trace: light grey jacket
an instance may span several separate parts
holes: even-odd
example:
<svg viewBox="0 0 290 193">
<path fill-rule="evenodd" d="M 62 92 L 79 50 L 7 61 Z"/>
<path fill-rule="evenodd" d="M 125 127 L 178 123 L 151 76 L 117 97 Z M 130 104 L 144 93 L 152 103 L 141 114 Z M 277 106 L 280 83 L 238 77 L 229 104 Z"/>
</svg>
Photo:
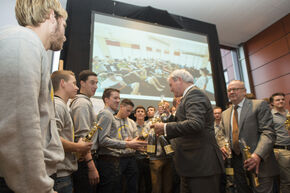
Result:
<svg viewBox="0 0 290 193">
<path fill-rule="evenodd" d="M 268 105 L 265 101 L 259 100 L 251 100 L 245 99 L 241 112 L 239 122 L 238 124 L 239 128 L 239 139 L 244 139 L 247 144 L 250 148 L 251 153 L 256 153 L 263 159 L 261 160 L 258 177 L 266 177 L 273 176 L 279 173 L 279 169 L 273 153 L 273 146 L 276 138 L 276 134 L 273 125 L 273 120 L 272 115 L 270 109 Z M 229 139 L 231 138 L 231 114 L 234 107 L 230 107 L 222 113 L 222 128 L 224 129 L 225 137 Z"/>
<path fill-rule="evenodd" d="M 1 92 L 0 97 L 0 139 L 1 143 L 0 148 L 0 176 L 4 177 L 7 184 L 15 193 L 52 193 L 53 180 L 48 176 L 56 172 L 56 164 L 60 161 L 64 159 L 64 155 L 62 145 L 57 130 L 53 105 L 51 96 L 50 65 L 48 62 L 47 54 L 38 36 L 31 30 L 27 28 L 17 26 L 6 28 L 0 31 L 0 88 Z"/>
<path fill-rule="evenodd" d="M 69 142 L 74 142 L 74 129 L 73 124 L 68 108 L 67 104 L 59 97 L 54 97 L 55 101 L 56 122 L 58 127 L 59 135 L 66 140 L 71 141 Z M 75 152 L 65 152 L 65 159 L 61 162 L 57 164 L 57 177 L 62 177 L 71 175 L 73 172 L 77 170 L 77 160 Z"/>
</svg>

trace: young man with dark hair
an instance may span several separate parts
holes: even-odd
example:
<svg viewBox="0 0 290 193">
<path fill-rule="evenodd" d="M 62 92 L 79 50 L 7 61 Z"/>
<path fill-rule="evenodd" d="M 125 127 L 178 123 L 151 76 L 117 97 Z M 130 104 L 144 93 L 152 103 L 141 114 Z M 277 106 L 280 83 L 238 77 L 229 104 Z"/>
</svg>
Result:
<svg viewBox="0 0 290 193">
<path fill-rule="evenodd" d="M 141 193 L 151 193 L 152 188 L 151 181 L 151 177 L 149 163 L 149 156 L 148 156 L 146 151 L 142 151 L 136 151 L 136 158 L 138 169 L 138 192 Z M 134 115 L 136 119 L 136 123 L 138 135 L 142 139 L 146 139 L 149 131 L 150 129 L 149 125 L 145 122 L 146 113 L 146 109 L 142 106 L 140 105 L 135 108 Z"/>
<path fill-rule="evenodd" d="M 286 117 L 287 113 L 289 113 L 287 109 L 285 107 L 285 94 L 283 93 L 274 93 L 270 98 L 270 102 L 273 107 L 271 112 L 273 116 L 274 128 L 276 132 L 277 137 L 275 142 L 274 149 L 275 155 L 279 165 L 280 169 L 280 189 L 282 193 L 289 193 L 290 189 L 290 137 L 285 125 Z"/>
<path fill-rule="evenodd" d="M 71 115 L 73 120 L 75 131 L 75 141 L 77 141 L 81 138 L 84 138 L 90 131 L 93 126 L 96 119 L 96 115 L 93 108 L 93 105 L 90 99 L 94 95 L 97 88 L 98 79 L 96 74 L 93 72 L 88 70 L 84 70 L 79 74 L 80 86 L 80 94 L 77 94 L 75 98 L 72 101 L 70 106 L 71 110 Z M 73 174 L 74 192 L 77 193 L 90 193 L 95 192 L 96 186 L 95 186 L 99 181 L 99 174 L 97 170 L 94 162 L 96 154 L 97 144 L 93 144 L 92 151 L 86 154 L 84 160 L 79 160 L 78 165 L 78 171 Z"/>
<path fill-rule="evenodd" d="M 104 92 L 102 98 L 105 104 L 105 109 L 101 110 L 97 117 L 97 123 L 101 129 L 99 130 L 98 135 L 97 143 L 99 146 L 98 168 L 100 172 L 100 176 L 99 193 L 117 192 L 121 191 L 120 184 L 120 175 L 121 177 L 120 163 L 121 151 L 127 148 L 135 149 L 142 148 L 147 142 L 138 141 L 137 138 L 133 139 L 129 139 L 125 140 L 127 134 L 123 132 L 122 127 L 118 126 L 121 123 L 115 119 L 114 114 L 117 112 L 120 100 L 120 91 L 116 89 L 108 88 Z M 125 108 L 124 113 L 122 110 L 122 116 L 128 114 L 129 109 Z M 121 114 L 118 115 L 121 116 Z"/>
<path fill-rule="evenodd" d="M 74 73 L 70 71 L 64 70 L 59 71 L 55 71 L 51 76 L 51 78 L 54 90 L 54 96 L 56 117 L 56 121 L 60 137 L 65 153 L 65 158 L 63 162 L 57 164 L 56 192 L 61 193 L 73 193 L 72 177 L 72 173 L 77 170 L 77 158 L 75 154 L 77 152 L 81 154 L 86 154 L 91 149 L 92 143 L 83 142 L 83 140 L 79 139 L 78 143 L 74 143 L 74 129 L 72 120 L 68 109 L 67 104 L 68 99 L 74 98 L 77 93 L 78 89 L 76 85 L 76 81 Z"/>
<path fill-rule="evenodd" d="M 156 111 L 155 107 L 151 106 L 148 106 L 147 109 L 147 114 L 148 120 L 149 120 L 154 117 Z"/>
<path fill-rule="evenodd" d="M 52 96 L 51 98 L 52 89 L 50 78 L 50 65 L 46 50 L 51 50 L 56 51 L 61 49 L 65 38 L 64 34 L 66 23 L 67 14 L 58 0 L 34 0 L 33 3 L 29 0 L 17 0 L 15 8 L 16 18 L 20 26 L 11 26 L 0 29 L 0 76 L 2 81 L 0 83 L 1 94 L 0 99 L 1 103 L 0 116 L 0 139 L 1 143 L 0 150 L 0 193 L 53 193 L 53 187 L 54 183 L 53 179 L 56 175 L 56 164 L 64 159 L 64 154 L 60 139 L 57 131 Z"/>
<path fill-rule="evenodd" d="M 222 108 L 217 106 L 213 108 L 214 122 L 215 137 L 219 146 L 222 147 L 224 146 L 224 143 L 225 141 L 223 132 L 220 126 L 221 120 Z"/>
<path fill-rule="evenodd" d="M 137 164 L 135 156 L 135 150 L 130 148 L 120 149 L 120 166 L 121 176 L 120 183 L 122 186 L 120 186 L 119 192 L 122 193 L 121 189 L 123 189 L 122 179 L 123 178 L 125 179 L 126 183 L 127 192 L 130 193 L 137 193 L 138 177 L 138 171 Z M 120 104 L 120 108 L 116 116 L 115 117 L 117 128 L 119 132 L 119 139 L 125 140 L 126 141 L 131 140 L 135 140 L 138 138 L 138 134 L 137 129 L 135 122 L 131 119 L 130 120 L 129 116 L 133 110 L 134 106 L 134 103 L 129 99 L 123 99 Z"/>
</svg>

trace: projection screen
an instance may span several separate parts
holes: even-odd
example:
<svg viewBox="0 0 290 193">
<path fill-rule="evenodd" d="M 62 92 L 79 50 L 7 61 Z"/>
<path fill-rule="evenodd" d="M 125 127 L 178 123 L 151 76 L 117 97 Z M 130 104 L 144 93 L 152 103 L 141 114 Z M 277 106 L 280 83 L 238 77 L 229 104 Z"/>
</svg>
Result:
<svg viewBox="0 0 290 193">
<path fill-rule="evenodd" d="M 105 89 L 111 87 L 120 89 L 121 93 L 121 98 L 128 98 L 141 104 L 146 104 L 155 103 L 163 99 L 168 101 L 172 101 L 173 97 L 167 82 L 168 75 L 174 70 L 183 68 L 189 71 L 193 75 L 195 85 L 205 92 L 214 106 L 215 103 L 214 90 L 207 38 L 207 36 L 162 26 L 114 16 L 101 14 L 93 12 L 92 32 L 91 43 L 91 69 L 98 74 L 99 84 L 95 96 L 100 97 Z"/>
</svg>

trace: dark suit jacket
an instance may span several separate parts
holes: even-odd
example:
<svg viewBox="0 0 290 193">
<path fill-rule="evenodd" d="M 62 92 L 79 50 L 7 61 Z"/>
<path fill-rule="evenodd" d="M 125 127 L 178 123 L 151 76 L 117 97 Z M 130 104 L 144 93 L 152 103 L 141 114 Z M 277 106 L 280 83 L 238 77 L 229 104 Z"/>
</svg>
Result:
<svg viewBox="0 0 290 193">
<path fill-rule="evenodd" d="M 194 86 L 185 95 L 182 99 L 176 113 L 177 122 L 167 123 L 166 128 L 167 137 L 170 139 L 175 138 L 176 146 L 176 150 L 174 159 L 177 172 L 180 176 L 191 177 L 209 176 L 222 173 L 223 171 L 223 163 L 221 153 L 215 139 L 214 132 L 214 121 L 213 112 L 210 101 L 204 93 Z"/>
<path fill-rule="evenodd" d="M 251 153 L 255 153 L 259 155 L 262 159 L 259 170 L 259 177 L 266 177 L 273 176 L 279 173 L 279 169 L 273 153 L 273 146 L 276 138 L 276 134 L 273 126 L 273 122 L 272 115 L 270 109 L 268 105 L 265 101 L 259 100 L 251 100 L 245 99 L 241 112 L 239 122 L 239 139 L 244 139 L 247 144 L 250 148 Z M 222 113 L 222 127 L 226 136 L 226 138 L 230 139 L 231 133 L 231 114 L 234 107 L 230 107 Z"/>
</svg>

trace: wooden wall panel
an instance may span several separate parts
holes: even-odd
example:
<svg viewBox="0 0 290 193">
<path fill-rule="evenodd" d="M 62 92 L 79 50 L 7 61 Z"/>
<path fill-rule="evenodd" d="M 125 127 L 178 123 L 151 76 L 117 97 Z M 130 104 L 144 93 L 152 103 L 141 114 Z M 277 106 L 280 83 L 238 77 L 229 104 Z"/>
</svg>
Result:
<svg viewBox="0 0 290 193">
<path fill-rule="evenodd" d="M 289 52 L 287 39 L 288 38 L 284 37 L 263 48 L 254 54 L 249 56 L 249 58 L 251 70 L 253 70 L 265 64 L 274 60 L 275 59 L 287 54 Z"/>
<path fill-rule="evenodd" d="M 284 27 L 286 33 L 290 33 L 290 14 L 287 15 L 287 16 L 282 19 L 282 20 Z"/>
<path fill-rule="evenodd" d="M 284 30 L 283 23 L 282 21 L 275 23 L 265 30 L 247 42 L 247 48 L 250 55 L 254 53 L 274 41 L 281 38 L 282 37 L 286 34 Z"/>
<path fill-rule="evenodd" d="M 274 79 L 287 74 L 290 74 L 290 54 L 288 53 L 285 57 L 281 57 L 274 61 L 252 71 L 253 81 L 253 83 L 255 86 Z"/>
<path fill-rule="evenodd" d="M 290 51 L 290 31 L 287 36 L 288 48 Z M 289 23 L 289 25 L 290 25 L 290 24 Z"/>
<path fill-rule="evenodd" d="M 290 74 L 286 75 L 271 81 L 265 83 L 257 86 L 255 87 L 256 95 L 257 98 L 260 99 L 268 97 L 270 97 L 273 93 L 278 92 L 282 92 L 286 94 L 290 94 L 290 86 L 289 82 L 290 78 Z"/>
<path fill-rule="evenodd" d="M 245 56 L 248 60 L 248 66 L 250 70 L 249 75 L 251 82 L 251 87 L 253 88 L 257 98 L 260 99 L 270 97 L 273 93 L 278 92 L 282 92 L 286 94 L 286 107 L 290 110 L 289 104 L 290 96 L 290 13 L 272 25 L 245 43 Z"/>
</svg>

